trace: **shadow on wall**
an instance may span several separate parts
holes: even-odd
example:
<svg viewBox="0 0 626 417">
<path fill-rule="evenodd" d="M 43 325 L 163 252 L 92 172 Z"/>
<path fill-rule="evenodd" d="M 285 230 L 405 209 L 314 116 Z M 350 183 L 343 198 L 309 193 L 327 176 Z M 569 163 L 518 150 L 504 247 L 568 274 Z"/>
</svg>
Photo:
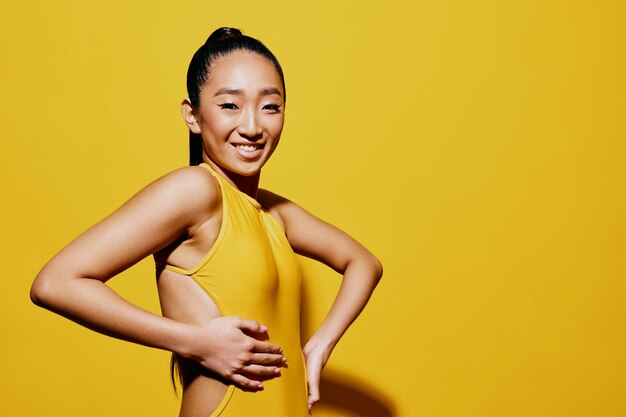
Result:
<svg viewBox="0 0 626 417">
<path fill-rule="evenodd" d="M 373 388 L 344 374 L 337 373 L 329 369 L 323 369 L 320 390 L 320 401 L 312 408 L 312 415 L 315 416 L 317 412 L 327 411 L 351 417 L 397 417 L 394 405 L 385 395 Z"/>
<path fill-rule="evenodd" d="M 327 365 L 322 372 L 320 386 L 320 401 L 315 404 L 312 409 L 312 417 L 319 416 L 325 412 L 333 416 L 358 417 L 396 417 L 397 413 L 394 403 L 389 397 L 376 388 L 363 381 L 345 373 L 336 371 Z M 311 315 L 311 306 L 319 303 L 321 299 L 326 298 L 319 291 L 316 284 L 327 273 L 329 278 L 333 278 L 334 271 L 325 270 L 315 263 L 307 260 L 301 263 L 304 275 L 301 304 L 301 340 L 306 341 L 308 336 L 312 335 L 315 330 L 316 319 Z M 341 281 L 336 279 L 334 293 L 338 291 Z"/>
</svg>

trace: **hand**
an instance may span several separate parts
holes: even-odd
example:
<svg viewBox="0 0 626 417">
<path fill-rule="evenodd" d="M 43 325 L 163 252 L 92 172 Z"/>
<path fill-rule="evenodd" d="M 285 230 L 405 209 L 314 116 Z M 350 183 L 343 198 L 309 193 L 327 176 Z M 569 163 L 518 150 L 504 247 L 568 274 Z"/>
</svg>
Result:
<svg viewBox="0 0 626 417">
<path fill-rule="evenodd" d="M 327 362 L 332 350 L 331 346 L 311 338 L 303 348 L 303 353 L 305 357 L 307 370 L 307 379 L 309 395 L 308 404 L 310 413 L 312 407 L 320 398 L 319 388 L 322 369 Z"/>
<path fill-rule="evenodd" d="M 243 388 L 258 390 L 263 389 L 260 379 L 267 379 L 280 376 L 280 368 L 286 361 L 279 346 L 263 341 L 267 339 L 267 327 L 253 320 L 244 319 L 237 316 L 217 317 L 202 326 L 197 327 L 193 333 L 192 339 L 186 353 L 180 352 L 184 356 L 196 360 L 204 367 L 227 379 L 231 380 Z"/>
</svg>

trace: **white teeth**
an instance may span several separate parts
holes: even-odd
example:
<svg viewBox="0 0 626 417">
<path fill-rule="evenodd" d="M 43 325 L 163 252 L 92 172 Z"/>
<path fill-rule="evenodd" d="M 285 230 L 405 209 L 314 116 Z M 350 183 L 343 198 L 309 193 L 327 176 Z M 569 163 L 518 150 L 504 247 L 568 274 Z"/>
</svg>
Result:
<svg viewBox="0 0 626 417">
<path fill-rule="evenodd" d="M 250 152 L 254 151 L 258 149 L 257 146 L 244 144 L 236 144 L 235 146 L 239 149 Z"/>
</svg>

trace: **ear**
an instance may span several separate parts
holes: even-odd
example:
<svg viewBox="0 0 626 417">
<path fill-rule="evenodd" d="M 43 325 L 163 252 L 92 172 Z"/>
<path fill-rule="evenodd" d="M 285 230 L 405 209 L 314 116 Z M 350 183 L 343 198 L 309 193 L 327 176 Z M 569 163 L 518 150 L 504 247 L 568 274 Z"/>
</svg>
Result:
<svg viewBox="0 0 626 417">
<path fill-rule="evenodd" d="M 181 103 L 181 112 L 185 122 L 192 133 L 200 134 L 201 132 L 197 117 L 189 99 L 190 98 L 185 98 Z"/>
</svg>

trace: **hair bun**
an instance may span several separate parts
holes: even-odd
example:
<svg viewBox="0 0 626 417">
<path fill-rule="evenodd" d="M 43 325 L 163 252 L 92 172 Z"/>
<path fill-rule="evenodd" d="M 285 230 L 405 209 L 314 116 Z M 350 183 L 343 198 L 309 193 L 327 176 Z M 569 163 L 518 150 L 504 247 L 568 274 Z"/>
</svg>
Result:
<svg viewBox="0 0 626 417">
<path fill-rule="evenodd" d="M 242 36 L 243 34 L 240 30 L 236 28 L 226 27 L 220 27 L 213 32 L 209 37 L 205 43 L 206 44 L 214 42 L 223 40 L 227 38 Z"/>
</svg>

